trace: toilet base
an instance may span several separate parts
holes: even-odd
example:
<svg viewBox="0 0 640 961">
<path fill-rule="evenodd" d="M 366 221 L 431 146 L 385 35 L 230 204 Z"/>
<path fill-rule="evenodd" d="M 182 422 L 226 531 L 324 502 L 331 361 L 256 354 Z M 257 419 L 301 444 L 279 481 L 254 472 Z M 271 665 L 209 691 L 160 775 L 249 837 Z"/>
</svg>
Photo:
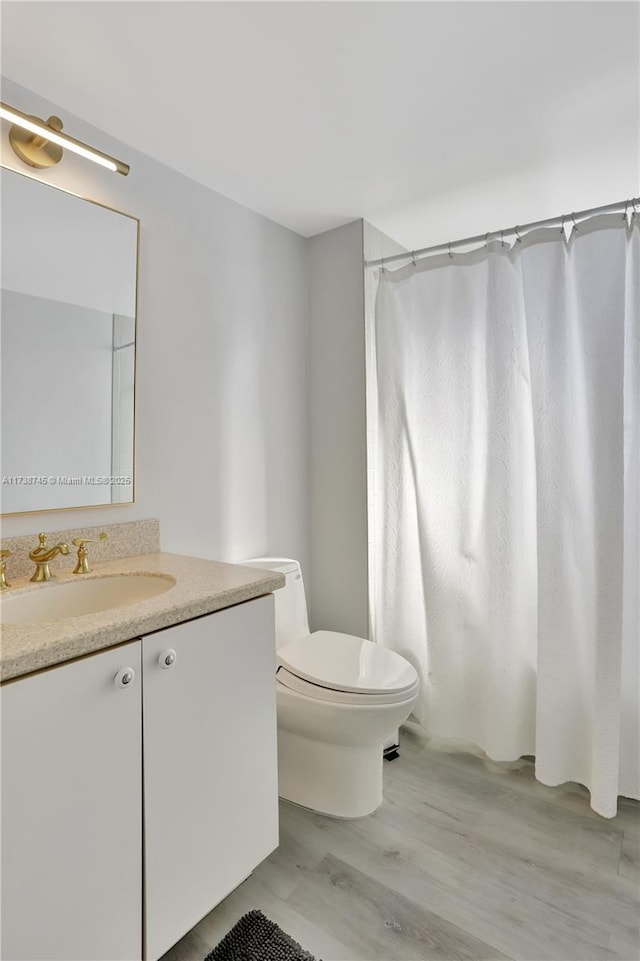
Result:
<svg viewBox="0 0 640 961">
<path fill-rule="evenodd" d="M 313 740 L 279 727 L 278 734 L 278 776 L 280 797 L 311 810 L 334 817 L 352 819 L 364 817 L 375 812 L 382 804 L 382 742 L 364 746 L 343 745 Z"/>
</svg>

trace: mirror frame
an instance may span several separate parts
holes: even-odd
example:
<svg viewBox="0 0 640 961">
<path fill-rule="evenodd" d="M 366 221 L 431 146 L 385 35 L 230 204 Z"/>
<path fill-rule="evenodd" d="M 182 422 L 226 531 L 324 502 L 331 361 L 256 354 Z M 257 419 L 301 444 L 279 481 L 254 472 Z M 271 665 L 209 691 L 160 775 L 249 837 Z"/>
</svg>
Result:
<svg viewBox="0 0 640 961">
<path fill-rule="evenodd" d="M 139 285 L 140 253 L 140 218 L 110 205 L 41 179 L 36 175 L 18 169 L 0 161 L 0 168 L 24 177 L 44 186 L 60 191 L 78 199 L 126 217 L 136 223 L 136 260 L 134 328 L 135 338 L 134 377 L 133 420 L 133 479 L 131 500 L 122 502 L 111 502 L 82 505 L 35 509 L 23 511 L 0 512 L 0 517 L 14 517 L 50 513 L 59 513 L 63 511 L 92 510 L 106 508 L 129 507 L 136 503 L 137 477 L 137 423 L 138 365 Z"/>
</svg>

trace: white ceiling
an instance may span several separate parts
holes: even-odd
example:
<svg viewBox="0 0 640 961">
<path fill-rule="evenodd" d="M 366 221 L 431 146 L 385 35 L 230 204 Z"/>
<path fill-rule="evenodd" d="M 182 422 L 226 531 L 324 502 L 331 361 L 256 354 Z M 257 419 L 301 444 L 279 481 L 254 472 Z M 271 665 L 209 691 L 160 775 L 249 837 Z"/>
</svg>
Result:
<svg viewBox="0 0 640 961">
<path fill-rule="evenodd" d="M 607 137 L 608 118 L 617 108 L 601 92 L 625 87 L 627 98 L 617 109 L 637 109 L 627 122 L 637 126 L 638 4 L 621 2 L 16 2 L 2 2 L 2 73 L 107 132 L 202 183 L 307 236 L 362 216 L 399 237 L 404 213 L 468 186 L 472 169 L 474 182 L 503 177 L 541 155 L 585 150 L 584 126 L 590 127 L 591 143 Z"/>
</svg>

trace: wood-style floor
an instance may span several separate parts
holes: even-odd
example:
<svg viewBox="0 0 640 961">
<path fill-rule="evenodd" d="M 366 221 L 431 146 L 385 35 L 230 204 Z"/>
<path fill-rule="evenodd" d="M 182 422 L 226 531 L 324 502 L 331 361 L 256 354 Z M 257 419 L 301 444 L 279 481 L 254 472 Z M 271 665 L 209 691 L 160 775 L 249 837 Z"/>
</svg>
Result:
<svg viewBox="0 0 640 961">
<path fill-rule="evenodd" d="M 574 784 L 550 789 L 535 781 L 530 759 L 502 765 L 428 739 L 411 726 L 403 728 L 401 757 L 384 765 L 385 801 L 375 816 L 359 821 L 339 821 L 317 815 L 282 801 L 280 846 L 249 878 L 166 955 L 162 961 L 201 961 L 245 911 L 259 908 L 319 959 L 330 961 L 476 961 L 507 958 L 516 961 L 640 961 L 639 908 L 640 878 L 640 802 L 620 799 L 618 817 L 606 821 L 590 810 L 587 790 Z"/>
</svg>

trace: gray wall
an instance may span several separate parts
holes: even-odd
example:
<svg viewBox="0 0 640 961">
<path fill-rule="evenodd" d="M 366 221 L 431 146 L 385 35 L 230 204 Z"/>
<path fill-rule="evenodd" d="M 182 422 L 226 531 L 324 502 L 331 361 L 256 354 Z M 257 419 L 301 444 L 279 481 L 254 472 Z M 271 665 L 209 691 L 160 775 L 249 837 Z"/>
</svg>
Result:
<svg viewBox="0 0 640 961">
<path fill-rule="evenodd" d="M 4 79 L 1 98 L 24 111 L 46 117 L 53 113 L 63 117 L 68 132 L 132 164 L 127 179 L 67 153 L 59 167 L 32 173 L 39 178 L 141 218 L 139 282 L 137 389 L 137 502 L 133 505 L 2 519 L 4 536 L 153 517 L 160 518 L 163 549 L 231 560 L 271 551 L 298 557 L 308 567 L 309 553 L 307 442 L 308 283 L 306 240 L 119 142 L 23 88 Z M 6 127 L 3 123 L 2 162 L 22 172 L 26 169 L 6 146 Z M 60 373 L 73 380 L 72 366 Z M 51 401 L 55 404 L 55 384 L 51 383 Z"/>
<path fill-rule="evenodd" d="M 367 591 L 366 439 L 365 432 L 365 353 L 362 220 L 315 236 L 309 240 L 310 363 L 309 368 L 309 439 L 311 555 L 309 602 L 312 629 L 327 629 L 368 636 Z"/>
</svg>

